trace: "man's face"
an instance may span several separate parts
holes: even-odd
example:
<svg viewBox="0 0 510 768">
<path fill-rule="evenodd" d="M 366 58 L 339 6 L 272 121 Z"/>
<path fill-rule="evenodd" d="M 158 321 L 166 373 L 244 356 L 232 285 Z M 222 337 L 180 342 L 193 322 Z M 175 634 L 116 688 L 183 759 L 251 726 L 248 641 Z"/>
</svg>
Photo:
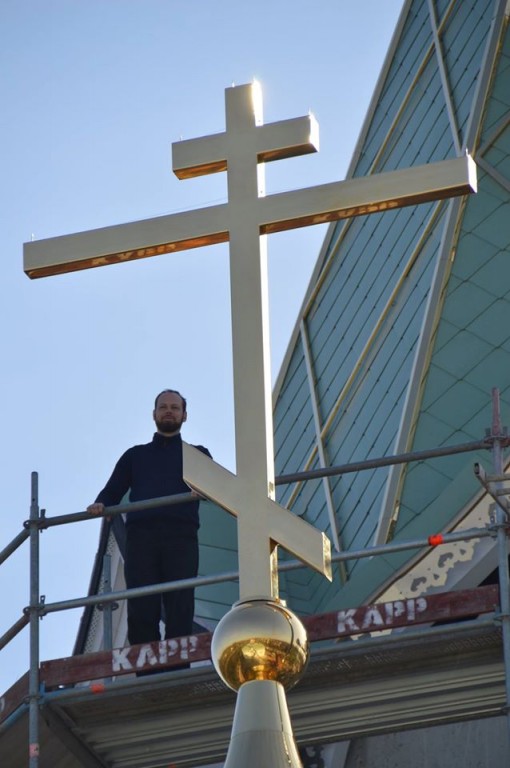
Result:
<svg viewBox="0 0 510 768">
<path fill-rule="evenodd" d="M 163 393 L 158 399 L 156 407 L 153 412 L 153 416 L 158 432 L 168 435 L 171 435 L 179 432 L 183 423 L 186 421 L 187 415 L 183 408 L 182 398 L 177 393 Z"/>
</svg>

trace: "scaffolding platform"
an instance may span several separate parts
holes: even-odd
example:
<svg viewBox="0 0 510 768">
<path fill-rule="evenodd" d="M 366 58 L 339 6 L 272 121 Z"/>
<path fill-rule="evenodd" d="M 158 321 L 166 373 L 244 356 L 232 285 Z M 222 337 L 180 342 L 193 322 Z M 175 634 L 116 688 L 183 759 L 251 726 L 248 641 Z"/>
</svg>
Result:
<svg viewBox="0 0 510 768">
<path fill-rule="evenodd" d="M 296 740 L 299 745 L 325 744 L 363 736 L 505 714 L 505 670 L 501 629 L 497 612 L 498 587 L 488 586 L 472 590 L 428 596 L 425 604 L 408 605 L 406 611 L 396 610 L 393 602 L 306 618 L 307 629 L 314 643 L 310 664 L 301 682 L 287 694 Z M 145 662 L 137 668 L 142 671 L 159 668 L 161 673 L 137 678 L 126 662 L 113 681 L 104 674 L 111 671 L 115 650 L 47 662 L 41 664 L 41 692 L 39 702 L 40 768 L 160 768 L 210 765 L 224 760 L 228 748 L 236 695 L 225 686 L 207 660 L 209 635 L 203 635 L 197 647 L 197 667 L 171 671 L 170 667 L 182 660 L 176 657 L 166 664 L 156 664 L 146 645 L 121 650 L 124 660 L 138 658 L 145 647 Z M 28 720 L 28 675 L 24 676 L 4 697 L 0 719 L 0 765 L 15 768 L 27 766 Z M 389 617 L 385 628 L 374 636 L 369 634 L 383 616 Z M 104 677 L 96 681 L 78 682 L 94 669 Z M 336 637 L 331 637 L 336 623 Z"/>
</svg>

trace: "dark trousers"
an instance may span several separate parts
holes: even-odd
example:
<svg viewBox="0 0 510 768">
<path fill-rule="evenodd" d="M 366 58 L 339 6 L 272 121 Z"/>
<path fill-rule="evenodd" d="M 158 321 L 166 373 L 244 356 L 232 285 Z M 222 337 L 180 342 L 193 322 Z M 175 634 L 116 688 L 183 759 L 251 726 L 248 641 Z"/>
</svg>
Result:
<svg viewBox="0 0 510 768">
<path fill-rule="evenodd" d="M 126 587 L 131 588 L 196 577 L 198 569 L 198 543 L 196 533 L 192 531 L 183 533 L 166 521 L 151 522 L 144 525 L 132 524 L 127 526 L 125 569 Z M 187 589 L 128 600 L 128 640 L 130 645 L 161 640 L 159 623 L 162 618 L 165 623 L 165 639 L 192 634 L 194 611 L 194 589 Z"/>
</svg>

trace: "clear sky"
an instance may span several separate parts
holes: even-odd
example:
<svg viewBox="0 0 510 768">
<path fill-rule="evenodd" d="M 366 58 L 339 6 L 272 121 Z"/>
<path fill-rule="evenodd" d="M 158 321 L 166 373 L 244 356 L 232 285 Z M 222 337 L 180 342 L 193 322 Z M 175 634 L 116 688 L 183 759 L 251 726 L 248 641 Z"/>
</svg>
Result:
<svg viewBox="0 0 510 768">
<path fill-rule="evenodd" d="M 39 472 L 40 505 L 51 516 L 83 510 L 103 486 L 120 454 L 130 445 L 151 440 L 153 396 L 163 388 L 177 388 L 188 397 L 188 423 L 182 433 L 187 441 L 207 445 L 216 460 L 233 470 L 233 414 L 228 246 L 212 247 L 31 282 L 22 271 L 22 242 L 136 220 L 227 201 L 224 174 L 180 182 L 171 172 L 171 142 L 224 131 L 224 88 L 258 79 L 263 87 L 265 123 L 300 116 L 312 111 L 320 123 L 321 153 L 271 164 L 266 173 L 268 194 L 344 178 L 404 0 L 243 0 L 2 0 L 0 7 L 0 129 L 1 335 L 0 550 L 14 538 L 29 515 L 31 471 Z M 326 230 L 321 226 L 269 237 L 272 379 L 276 377 Z M 41 536 L 41 592 L 48 602 L 86 595 L 99 533 L 98 520 L 49 530 Z M 27 543 L 0 568 L 1 635 L 19 618 L 29 601 Z M 48 615 L 41 623 L 41 659 L 55 658 L 71 654 L 81 611 Z M 0 694 L 28 669 L 28 629 L 0 653 Z"/>
</svg>

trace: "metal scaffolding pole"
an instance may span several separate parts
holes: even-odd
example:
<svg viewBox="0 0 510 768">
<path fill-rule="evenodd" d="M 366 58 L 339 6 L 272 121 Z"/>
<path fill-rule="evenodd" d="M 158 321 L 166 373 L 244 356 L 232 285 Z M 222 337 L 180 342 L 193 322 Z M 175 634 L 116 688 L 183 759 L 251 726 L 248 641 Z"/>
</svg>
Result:
<svg viewBox="0 0 510 768">
<path fill-rule="evenodd" d="M 107 601 L 107 602 L 98 604 L 98 608 L 103 612 L 103 650 L 111 650 L 113 646 L 113 630 L 112 613 L 118 604 Z M 105 554 L 103 558 L 103 585 L 102 592 L 105 594 L 110 593 L 112 588 L 111 581 L 111 555 Z"/>
<path fill-rule="evenodd" d="M 505 711 L 509 736 L 510 740 L 510 580 L 508 560 L 508 520 L 504 509 L 500 503 L 496 503 L 496 519 L 499 567 L 500 619 L 502 628 L 505 677 L 506 701 Z M 491 436 L 493 440 L 493 467 L 495 475 L 503 475 L 503 452 L 502 443 L 506 435 L 501 423 L 500 404 L 500 394 L 498 389 L 492 389 L 492 395 L 493 411 Z"/>
<path fill-rule="evenodd" d="M 38 768 L 39 764 L 39 618 L 40 597 L 39 580 L 39 517 L 38 492 L 38 476 L 37 472 L 32 472 L 31 477 L 30 535 L 30 603 L 29 607 L 30 633 L 29 701 L 29 768 Z"/>
<path fill-rule="evenodd" d="M 30 620 L 28 615 L 23 615 L 0 637 L 0 651 L 29 623 Z"/>
<path fill-rule="evenodd" d="M 352 463 L 281 475 L 275 478 L 275 485 L 282 485 L 361 471 L 404 463 L 423 461 L 428 459 L 481 450 L 487 450 L 492 448 L 492 441 L 489 436 L 481 440 L 438 448 L 376 458 Z M 136 511 L 175 505 L 203 499 L 197 492 L 191 492 L 137 502 L 115 505 L 107 508 L 101 516 L 106 517 Z M 40 529 L 44 529 L 69 523 L 95 519 L 86 510 L 47 518 L 42 514 L 39 519 L 38 525 Z M 21 532 L 0 555 L 0 565 L 26 538 L 25 532 Z M 510 438 L 505 435 L 500 438 L 501 447 L 510 446 Z M 24 527 L 30 526 L 28 520 Z"/>
<path fill-rule="evenodd" d="M 92 515 L 86 511 L 75 512 L 48 518 L 41 514 L 38 525 L 41 529 L 45 529 L 73 522 L 88 521 L 103 517 L 107 517 L 134 511 L 152 509 L 186 503 L 202 499 L 200 495 L 194 492 L 189 492 L 142 501 L 125 503 L 108 507 L 102 515 Z"/>
<path fill-rule="evenodd" d="M 17 535 L 0 553 L 0 565 L 30 536 L 28 528 L 26 528 Z"/>
<path fill-rule="evenodd" d="M 281 475 L 275 478 L 275 485 L 288 484 L 301 481 L 345 474 L 394 465 L 419 461 L 462 453 L 490 449 L 492 445 L 490 437 L 482 440 L 419 451 L 403 453 L 385 457 L 370 459 L 352 463 Z M 505 435 L 502 439 L 502 446 L 510 445 L 510 438 Z"/>
<path fill-rule="evenodd" d="M 191 588 L 201 587 L 228 581 L 237 581 L 240 572 L 236 570 L 208 576 L 200 576 L 171 582 L 109 592 L 45 604 L 39 608 L 39 615 L 44 616 L 51 613 L 87 606 L 103 606 L 110 602 Z M 411 540 L 338 553 L 331 557 L 332 563 L 355 559 L 369 558 L 375 556 L 415 549 L 423 549 L 456 542 L 489 537 L 494 537 L 494 531 L 490 528 L 476 528 L 449 534 L 433 534 L 427 538 Z M 281 572 L 307 567 L 302 561 L 292 559 L 279 564 L 277 569 Z"/>
</svg>

